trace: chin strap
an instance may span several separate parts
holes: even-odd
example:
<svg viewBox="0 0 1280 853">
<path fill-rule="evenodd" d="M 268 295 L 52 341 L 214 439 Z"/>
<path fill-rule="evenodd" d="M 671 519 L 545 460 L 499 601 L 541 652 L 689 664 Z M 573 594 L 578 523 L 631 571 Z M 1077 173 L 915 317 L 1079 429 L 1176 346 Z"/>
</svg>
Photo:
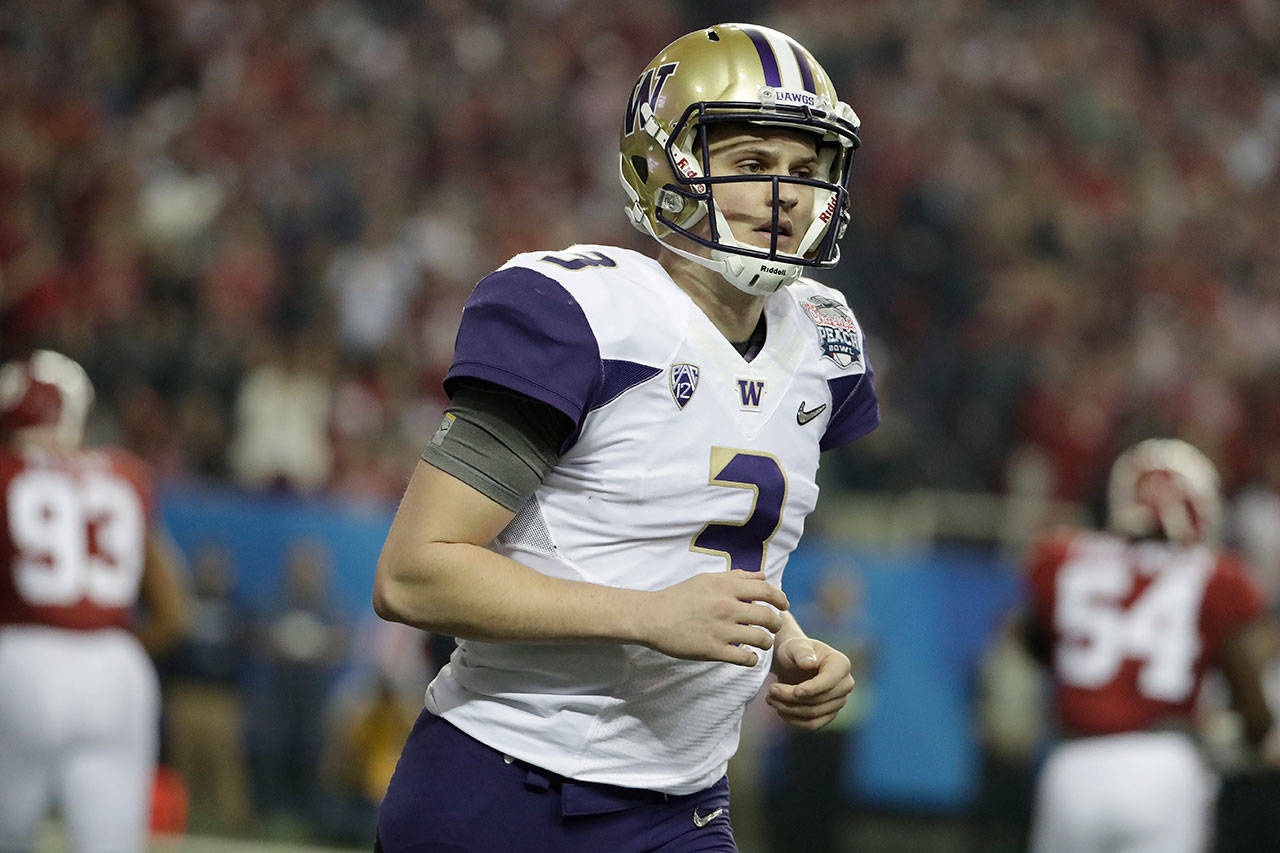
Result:
<svg viewBox="0 0 1280 853">
<path fill-rule="evenodd" d="M 793 264 L 776 264 L 771 261 L 763 261 L 718 250 L 712 250 L 712 257 L 708 258 L 680 248 L 655 235 L 655 239 L 670 251 L 716 272 L 737 288 L 751 295 L 761 296 L 771 294 L 783 286 L 790 284 L 800 277 L 801 267 Z"/>
</svg>

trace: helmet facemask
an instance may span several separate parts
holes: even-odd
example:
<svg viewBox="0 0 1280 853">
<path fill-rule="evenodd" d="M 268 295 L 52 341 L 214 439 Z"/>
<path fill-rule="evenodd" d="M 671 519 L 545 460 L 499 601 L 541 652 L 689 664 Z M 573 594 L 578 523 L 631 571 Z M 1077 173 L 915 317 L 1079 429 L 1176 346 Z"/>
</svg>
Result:
<svg viewBox="0 0 1280 853">
<path fill-rule="evenodd" d="M 709 257 L 683 250 L 665 238 L 652 235 L 669 249 L 717 271 L 738 288 L 754 295 L 764 295 L 799 278 L 803 268 L 831 268 L 840 261 L 839 242 L 849 222 L 848 177 L 857 140 L 855 115 L 852 122 L 808 107 L 767 107 L 755 102 L 699 102 L 688 107 L 669 134 L 660 127 L 647 103 L 638 106 L 643 127 L 661 147 L 675 181 L 665 183 L 658 192 L 654 218 L 669 231 L 711 251 Z M 792 129 L 814 135 L 818 160 L 814 177 L 767 174 L 712 175 L 709 135 L 712 129 L 734 124 Z M 771 185 L 773 212 L 768 249 L 736 239 L 714 193 L 717 186 L 742 183 L 765 183 Z M 794 254 L 779 251 L 779 214 L 782 207 L 781 195 L 784 184 L 814 188 L 811 220 L 794 224 L 803 232 Z M 693 230 L 706 218 L 708 234 Z"/>
</svg>

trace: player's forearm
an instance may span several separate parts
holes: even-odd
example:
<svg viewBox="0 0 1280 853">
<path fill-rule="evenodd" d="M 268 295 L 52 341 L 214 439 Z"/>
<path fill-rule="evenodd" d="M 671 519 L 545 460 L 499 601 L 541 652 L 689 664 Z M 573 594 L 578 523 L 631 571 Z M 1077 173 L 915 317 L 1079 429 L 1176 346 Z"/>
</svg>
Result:
<svg viewBox="0 0 1280 853">
<path fill-rule="evenodd" d="M 1273 728 L 1274 720 L 1264 694 L 1260 675 L 1274 652 L 1276 641 L 1276 624 L 1267 618 L 1234 632 L 1223 641 L 1221 667 L 1231 691 L 1232 704 L 1244 723 L 1244 733 L 1250 744 L 1259 745 Z"/>
<path fill-rule="evenodd" d="M 383 554 L 375 584 L 374 607 L 380 617 L 434 632 L 471 639 L 526 641 L 549 640 L 588 640 L 622 642 L 643 642 L 643 615 L 647 593 L 549 577 L 479 546 L 460 543 L 434 543 L 412 555 Z"/>
<path fill-rule="evenodd" d="M 185 634 L 185 628 L 182 624 L 171 622 L 158 623 L 153 620 L 149 620 L 135 628 L 136 637 L 150 657 L 159 658 L 172 649 Z"/>
<path fill-rule="evenodd" d="M 148 538 L 146 557 L 140 593 L 146 608 L 146 616 L 137 627 L 136 633 L 147 652 L 155 658 L 163 655 L 179 642 L 189 631 L 191 608 L 187 591 L 180 579 L 179 558 L 176 547 L 165 535 L 153 534 Z"/>
</svg>

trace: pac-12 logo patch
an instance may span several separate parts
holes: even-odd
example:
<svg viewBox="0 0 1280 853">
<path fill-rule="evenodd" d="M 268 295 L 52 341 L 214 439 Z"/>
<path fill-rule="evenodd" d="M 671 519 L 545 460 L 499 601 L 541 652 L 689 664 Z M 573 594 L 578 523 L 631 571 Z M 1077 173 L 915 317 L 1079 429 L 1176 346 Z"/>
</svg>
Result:
<svg viewBox="0 0 1280 853">
<path fill-rule="evenodd" d="M 685 362 L 671 365 L 670 378 L 670 390 L 677 405 L 682 409 L 686 406 L 696 390 L 699 378 L 699 367 Z"/>
<path fill-rule="evenodd" d="M 859 329 L 849 309 L 837 301 L 819 296 L 813 296 L 803 302 L 803 308 L 818 330 L 823 356 L 829 358 L 843 369 L 861 361 L 861 343 Z"/>
</svg>

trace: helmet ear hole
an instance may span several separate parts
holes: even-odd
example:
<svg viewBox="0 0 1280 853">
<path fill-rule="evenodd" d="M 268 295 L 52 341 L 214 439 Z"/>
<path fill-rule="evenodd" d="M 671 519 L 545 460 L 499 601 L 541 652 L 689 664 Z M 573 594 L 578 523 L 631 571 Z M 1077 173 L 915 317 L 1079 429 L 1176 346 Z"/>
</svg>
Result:
<svg viewBox="0 0 1280 853">
<path fill-rule="evenodd" d="M 631 164 L 637 175 L 642 183 L 647 183 L 649 178 L 649 168 L 647 159 L 638 155 L 631 156 Z"/>
</svg>

